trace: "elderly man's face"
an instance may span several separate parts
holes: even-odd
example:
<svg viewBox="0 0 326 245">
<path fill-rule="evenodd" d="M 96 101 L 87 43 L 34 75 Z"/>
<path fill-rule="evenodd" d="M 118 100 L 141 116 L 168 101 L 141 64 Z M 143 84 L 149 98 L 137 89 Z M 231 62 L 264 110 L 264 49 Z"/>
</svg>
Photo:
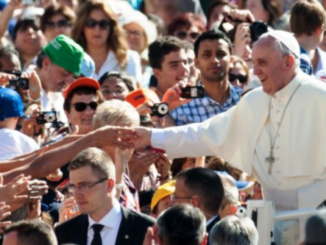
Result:
<svg viewBox="0 0 326 245">
<path fill-rule="evenodd" d="M 262 83 L 263 91 L 268 94 L 272 95 L 286 86 L 290 81 L 289 76 L 291 69 L 294 74 L 294 64 L 291 65 L 289 55 L 282 56 L 273 46 L 273 40 L 264 38 L 259 40 L 254 44 L 253 51 L 253 57 L 254 73 Z"/>
</svg>

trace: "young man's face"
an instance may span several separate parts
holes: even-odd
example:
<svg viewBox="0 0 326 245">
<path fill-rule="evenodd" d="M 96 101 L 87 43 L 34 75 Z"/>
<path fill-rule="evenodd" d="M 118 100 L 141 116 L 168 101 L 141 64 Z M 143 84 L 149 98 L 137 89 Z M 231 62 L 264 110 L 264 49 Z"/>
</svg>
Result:
<svg viewBox="0 0 326 245">
<path fill-rule="evenodd" d="M 92 166 L 87 165 L 78 169 L 72 170 L 69 173 L 70 184 L 74 187 L 73 195 L 75 199 L 81 213 L 90 215 L 93 217 L 103 213 L 107 206 L 108 199 L 106 198 L 109 192 L 108 188 L 108 180 L 102 181 L 104 182 L 97 183 L 101 178 L 95 174 L 91 167 Z"/>
<path fill-rule="evenodd" d="M 66 111 L 66 114 L 69 122 L 72 126 L 72 128 L 76 128 L 77 125 L 79 128 L 79 134 L 86 134 L 92 131 L 92 123 L 96 110 L 89 105 L 88 104 L 93 103 L 97 103 L 98 105 L 98 99 L 96 95 L 97 94 L 74 94 L 71 101 L 70 105 L 70 112 Z M 81 111 L 80 110 L 78 105 L 80 104 L 87 104 L 87 105 L 85 110 Z"/>
<path fill-rule="evenodd" d="M 204 82 L 221 82 L 227 75 L 229 70 L 230 64 L 232 60 L 228 44 L 225 40 L 221 39 L 216 39 L 212 40 L 205 40 L 200 43 L 198 51 L 198 55 L 195 61 L 196 67 L 200 70 L 202 78 Z"/>
<path fill-rule="evenodd" d="M 158 87 L 161 91 L 159 92 L 165 93 L 167 89 L 173 86 L 177 83 L 181 81 L 188 81 L 190 68 L 188 62 L 188 57 L 186 51 L 182 49 L 178 51 L 171 52 L 164 57 L 161 67 L 161 69 L 154 69 L 154 73 L 158 80 Z"/>
</svg>

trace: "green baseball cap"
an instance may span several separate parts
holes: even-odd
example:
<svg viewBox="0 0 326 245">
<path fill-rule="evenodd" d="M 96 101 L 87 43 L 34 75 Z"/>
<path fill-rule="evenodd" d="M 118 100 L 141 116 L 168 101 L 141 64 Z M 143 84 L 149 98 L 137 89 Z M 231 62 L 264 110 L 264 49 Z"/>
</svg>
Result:
<svg viewBox="0 0 326 245">
<path fill-rule="evenodd" d="M 78 44 L 70 38 L 66 36 L 61 34 L 52 40 L 48 45 L 43 48 L 43 50 L 50 60 L 55 64 L 76 75 L 80 75 L 80 72 L 84 54 L 83 48 Z"/>
</svg>

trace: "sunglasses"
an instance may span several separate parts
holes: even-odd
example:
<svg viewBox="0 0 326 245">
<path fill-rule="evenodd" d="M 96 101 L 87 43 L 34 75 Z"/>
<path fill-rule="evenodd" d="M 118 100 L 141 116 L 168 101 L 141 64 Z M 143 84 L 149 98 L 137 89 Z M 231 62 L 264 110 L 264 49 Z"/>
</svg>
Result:
<svg viewBox="0 0 326 245">
<path fill-rule="evenodd" d="M 91 109 L 91 110 L 95 111 L 97 109 L 98 105 L 98 103 L 93 101 L 94 102 L 87 103 L 89 104 L 82 102 L 78 102 L 70 106 L 74 107 L 77 112 L 82 112 L 86 110 L 86 109 L 88 105 Z"/>
<path fill-rule="evenodd" d="M 99 21 L 92 19 L 87 19 L 85 23 L 85 26 L 89 28 L 94 28 L 98 25 L 101 30 L 109 30 L 111 28 L 112 22 L 109 20 L 104 20 L 104 19 Z"/>
<path fill-rule="evenodd" d="M 48 29 L 54 29 L 55 27 L 59 28 L 72 26 L 71 25 L 73 24 L 69 21 L 64 19 L 62 20 L 57 21 L 59 22 L 55 22 L 49 21 L 45 23 L 45 27 Z"/>
<path fill-rule="evenodd" d="M 236 80 L 237 80 L 241 83 L 246 83 L 248 78 L 248 76 L 244 75 L 237 75 L 230 73 L 229 74 L 229 81 L 232 82 Z"/>
<path fill-rule="evenodd" d="M 190 37 L 192 39 L 197 39 L 199 37 L 200 33 L 196 32 L 189 32 L 189 33 L 185 31 L 176 31 L 175 34 L 175 36 L 179 38 L 180 39 L 184 39 L 188 37 Z"/>
</svg>

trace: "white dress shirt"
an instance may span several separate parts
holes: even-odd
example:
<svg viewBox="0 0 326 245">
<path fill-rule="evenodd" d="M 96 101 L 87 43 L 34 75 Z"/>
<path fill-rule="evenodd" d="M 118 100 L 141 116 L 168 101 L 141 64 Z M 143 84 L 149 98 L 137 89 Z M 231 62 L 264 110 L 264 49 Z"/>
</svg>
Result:
<svg viewBox="0 0 326 245">
<path fill-rule="evenodd" d="M 64 111 L 63 105 L 64 103 L 64 98 L 61 92 L 53 92 L 45 93 L 47 92 L 43 89 L 42 88 L 41 97 L 42 107 L 42 111 L 50 111 L 53 109 L 55 109 L 57 111 L 58 115 L 57 114 L 59 121 L 60 121 L 67 124 L 68 120 Z"/>
<path fill-rule="evenodd" d="M 109 51 L 107 58 L 100 69 L 99 73 L 94 72 L 93 76 L 91 77 L 95 79 L 95 80 L 99 80 L 99 79 L 104 73 L 109 72 L 115 71 L 118 72 L 123 72 L 137 80 L 139 83 L 142 79 L 142 73 L 141 62 L 139 54 L 135 51 L 129 50 L 127 50 L 127 64 L 125 68 L 123 69 L 121 68 L 115 55 L 113 51 Z"/>
<path fill-rule="evenodd" d="M 94 231 L 92 227 L 93 224 L 100 224 L 104 226 L 100 233 L 102 240 L 102 244 L 105 245 L 115 245 L 117 236 L 122 218 L 122 214 L 121 207 L 118 201 L 114 200 L 112 209 L 98 222 L 95 222 L 89 215 L 88 217 L 89 223 L 87 237 L 87 245 L 90 245 L 93 239 L 94 235 Z"/>
</svg>

